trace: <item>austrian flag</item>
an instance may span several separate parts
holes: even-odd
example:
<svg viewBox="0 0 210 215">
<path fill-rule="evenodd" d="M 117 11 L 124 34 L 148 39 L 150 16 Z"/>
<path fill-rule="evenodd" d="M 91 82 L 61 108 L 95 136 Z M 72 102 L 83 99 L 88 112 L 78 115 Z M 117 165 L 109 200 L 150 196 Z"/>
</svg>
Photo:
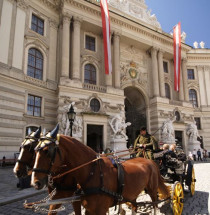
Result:
<svg viewBox="0 0 210 215">
<path fill-rule="evenodd" d="M 112 73 L 112 69 L 111 54 L 111 48 L 110 31 L 110 25 L 109 12 L 108 7 L 107 0 L 101 0 L 100 3 L 101 10 L 102 22 L 103 34 L 104 50 L 105 68 L 105 74 L 109 75 L 110 74 Z"/>
<path fill-rule="evenodd" d="M 173 29 L 173 35 L 174 51 L 174 87 L 175 91 L 179 91 L 180 81 L 180 71 L 181 55 L 181 26 L 180 21 Z"/>
</svg>

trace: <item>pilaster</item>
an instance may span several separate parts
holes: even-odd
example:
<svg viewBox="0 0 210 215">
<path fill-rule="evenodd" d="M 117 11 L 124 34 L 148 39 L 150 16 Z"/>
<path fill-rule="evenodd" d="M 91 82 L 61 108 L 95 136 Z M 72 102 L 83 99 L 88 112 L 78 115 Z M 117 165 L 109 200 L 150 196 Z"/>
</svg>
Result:
<svg viewBox="0 0 210 215">
<path fill-rule="evenodd" d="M 158 69 L 157 57 L 157 53 L 158 49 L 156 47 L 152 47 L 151 50 L 152 66 L 152 78 L 153 84 L 152 82 L 153 86 L 153 97 L 156 97 L 160 95 L 159 90 L 159 84 Z"/>
<path fill-rule="evenodd" d="M 165 97 L 165 83 L 164 78 L 163 63 L 163 52 L 164 54 L 163 50 L 159 50 L 158 53 L 158 64 L 159 74 L 158 72 L 159 76 L 159 81 L 160 95 L 161 97 Z"/>
<path fill-rule="evenodd" d="M 73 63 L 72 72 L 72 79 L 80 80 L 81 81 L 80 61 L 80 30 L 81 26 L 82 18 L 74 16 L 73 19 L 73 45 L 72 43 L 73 49 L 73 58 L 72 65 Z"/>
<path fill-rule="evenodd" d="M 118 32 L 114 32 L 113 43 L 114 41 L 114 80 L 115 88 L 120 88 L 120 33 Z"/>
<path fill-rule="evenodd" d="M 63 16 L 63 25 L 62 42 L 62 63 L 61 76 L 64 77 L 68 77 L 69 79 L 69 67 L 70 45 L 70 25 L 71 15 L 67 13 L 64 13 Z"/>
</svg>

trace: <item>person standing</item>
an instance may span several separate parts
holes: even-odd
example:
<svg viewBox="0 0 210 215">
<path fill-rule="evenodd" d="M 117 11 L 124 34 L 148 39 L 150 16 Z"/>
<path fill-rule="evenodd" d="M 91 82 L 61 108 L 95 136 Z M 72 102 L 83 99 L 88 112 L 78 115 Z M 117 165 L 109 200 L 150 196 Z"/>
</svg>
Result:
<svg viewBox="0 0 210 215">
<path fill-rule="evenodd" d="M 201 154 L 201 152 L 199 148 L 197 152 L 198 160 L 199 162 L 199 160 L 202 161 Z"/>
<path fill-rule="evenodd" d="M 134 150 L 138 152 L 137 153 L 136 157 L 142 157 L 153 160 L 154 159 L 153 154 L 153 152 L 156 147 L 156 142 L 157 142 L 154 136 L 150 135 L 147 131 L 146 127 L 141 127 L 140 132 L 140 134 L 136 139 L 134 143 Z"/>
<path fill-rule="evenodd" d="M 194 149 L 193 152 L 193 158 L 195 162 L 196 160 L 196 149 Z"/>
</svg>

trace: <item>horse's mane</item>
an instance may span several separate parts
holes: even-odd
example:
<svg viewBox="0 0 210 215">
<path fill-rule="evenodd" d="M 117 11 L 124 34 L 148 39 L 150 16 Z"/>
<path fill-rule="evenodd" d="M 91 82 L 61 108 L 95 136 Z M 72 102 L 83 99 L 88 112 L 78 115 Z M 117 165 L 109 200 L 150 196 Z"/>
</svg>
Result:
<svg viewBox="0 0 210 215">
<path fill-rule="evenodd" d="M 60 135 L 60 139 L 59 143 L 63 144 L 62 143 L 62 141 L 67 142 L 70 144 L 75 145 L 79 148 L 80 148 L 80 150 L 86 153 L 89 153 L 95 156 L 95 158 L 97 153 L 94 150 L 88 146 L 85 145 L 76 139 L 72 137 L 64 135 Z"/>
</svg>

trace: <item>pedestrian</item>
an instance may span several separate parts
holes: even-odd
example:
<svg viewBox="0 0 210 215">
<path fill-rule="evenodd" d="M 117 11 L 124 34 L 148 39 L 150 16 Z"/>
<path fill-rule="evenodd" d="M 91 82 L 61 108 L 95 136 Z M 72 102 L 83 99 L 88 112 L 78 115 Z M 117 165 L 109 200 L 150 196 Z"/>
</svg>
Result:
<svg viewBox="0 0 210 215">
<path fill-rule="evenodd" d="M 191 151 L 190 150 L 188 156 L 189 160 L 193 160 L 193 156 Z"/>
<path fill-rule="evenodd" d="M 195 148 L 193 151 L 193 158 L 195 162 L 196 160 L 196 153 L 197 155 L 196 150 Z"/>
<path fill-rule="evenodd" d="M 207 150 L 205 149 L 203 149 L 203 161 L 207 161 Z"/>
<path fill-rule="evenodd" d="M 3 156 L 2 163 L 2 167 L 6 166 L 6 158 L 7 157 Z"/>
<path fill-rule="evenodd" d="M 199 162 L 199 160 L 202 161 L 201 154 L 201 152 L 199 148 L 197 152 L 198 160 Z"/>
<path fill-rule="evenodd" d="M 134 143 L 134 150 L 138 152 L 136 156 L 137 157 L 145 157 L 145 158 L 153 160 L 154 159 L 153 155 L 154 149 L 155 151 L 158 146 L 156 145 L 158 144 L 157 141 L 154 136 L 150 135 L 147 131 L 146 127 L 141 127 L 140 132 L 140 134 L 136 139 Z"/>
</svg>

